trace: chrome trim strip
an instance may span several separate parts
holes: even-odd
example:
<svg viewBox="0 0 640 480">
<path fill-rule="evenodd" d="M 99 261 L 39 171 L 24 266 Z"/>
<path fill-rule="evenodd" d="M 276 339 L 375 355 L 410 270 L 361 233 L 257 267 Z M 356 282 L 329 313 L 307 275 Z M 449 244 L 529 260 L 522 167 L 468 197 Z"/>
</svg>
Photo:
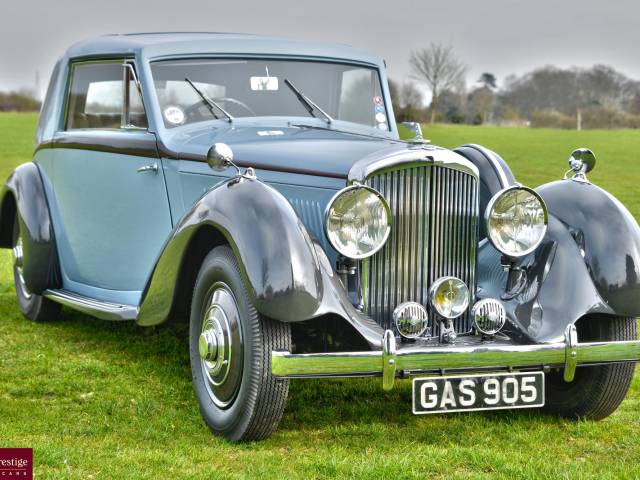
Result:
<svg viewBox="0 0 640 480">
<path fill-rule="evenodd" d="M 479 151 L 489 160 L 492 165 L 494 170 L 499 177 L 502 188 L 507 188 L 510 184 L 502 166 L 498 160 L 493 152 L 480 145 L 476 144 L 466 144 L 461 147 L 470 147 L 475 149 Z"/>
<path fill-rule="evenodd" d="M 476 166 L 465 158 L 453 151 L 430 145 L 416 145 L 396 144 L 368 155 L 354 164 L 348 174 L 348 183 L 363 182 L 373 174 L 380 174 L 390 170 L 395 170 L 427 165 L 431 164 L 444 166 L 471 174 L 478 180 L 479 172 Z"/>
<path fill-rule="evenodd" d="M 130 305 L 124 305 L 100 301 L 63 290 L 46 290 L 43 294 L 44 297 L 80 312 L 105 320 L 121 321 L 136 320 L 138 313 L 138 307 Z"/>
<path fill-rule="evenodd" d="M 393 359 L 396 372 L 408 374 L 427 373 L 441 373 L 444 369 L 453 372 L 460 370 L 478 371 L 478 370 L 534 367 L 540 369 L 546 366 L 565 367 L 567 360 L 567 344 L 563 342 L 550 344 L 528 345 L 497 345 L 410 347 L 397 350 L 394 356 L 390 351 L 374 351 L 307 354 L 294 354 L 276 351 L 272 352 L 272 374 L 278 377 L 301 378 L 352 376 L 378 376 L 385 373 L 385 386 L 388 386 L 390 369 L 387 364 Z M 573 345 L 571 359 L 576 365 L 608 363 L 640 360 L 640 340 L 633 341 L 580 343 Z"/>
</svg>

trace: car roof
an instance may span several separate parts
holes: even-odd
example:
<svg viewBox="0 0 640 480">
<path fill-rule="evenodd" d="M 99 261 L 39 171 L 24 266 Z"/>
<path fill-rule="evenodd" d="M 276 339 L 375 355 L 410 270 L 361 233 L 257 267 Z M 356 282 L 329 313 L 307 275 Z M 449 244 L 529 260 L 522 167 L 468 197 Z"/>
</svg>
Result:
<svg viewBox="0 0 640 480">
<path fill-rule="evenodd" d="M 92 38 L 76 43 L 67 50 L 66 54 L 68 58 L 135 54 L 146 60 L 152 60 L 156 58 L 167 57 L 221 54 L 290 56 L 313 57 L 353 61 L 383 66 L 383 59 L 367 50 L 352 47 L 347 45 L 327 43 L 242 33 L 218 32 L 151 32 L 143 33 L 112 34 Z"/>
</svg>

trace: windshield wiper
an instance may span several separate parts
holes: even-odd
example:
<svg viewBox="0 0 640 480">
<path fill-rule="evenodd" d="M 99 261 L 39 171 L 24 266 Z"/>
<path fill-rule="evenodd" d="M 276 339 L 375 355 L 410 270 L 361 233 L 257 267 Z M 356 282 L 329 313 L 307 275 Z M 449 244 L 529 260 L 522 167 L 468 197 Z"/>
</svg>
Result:
<svg viewBox="0 0 640 480">
<path fill-rule="evenodd" d="M 285 83 L 292 91 L 307 110 L 309 114 L 317 118 L 319 117 L 313 112 L 318 111 L 324 118 L 327 124 L 331 124 L 333 122 L 333 118 L 328 114 L 297 88 L 293 85 L 291 81 L 286 78 L 284 80 Z"/>
<path fill-rule="evenodd" d="M 224 109 L 216 102 L 210 98 L 202 91 L 187 77 L 185 80 L 194 90 L 208 106 L 210 111 L 217 120 L 220 117 L 213 111 L 214 107 L 224 114 L 227 118 L 230 124 L 235 118 Z"/>
</svg>

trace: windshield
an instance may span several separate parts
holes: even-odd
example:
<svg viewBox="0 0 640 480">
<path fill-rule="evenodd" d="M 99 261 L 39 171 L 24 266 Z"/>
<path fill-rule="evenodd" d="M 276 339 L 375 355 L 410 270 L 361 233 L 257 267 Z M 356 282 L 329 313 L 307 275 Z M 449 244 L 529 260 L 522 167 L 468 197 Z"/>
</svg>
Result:
<svg viewBox="0 0 640 480">
<path fill-rule="evenodd" d="M 290 81 L 307 97 L 334 119 L 355 123 L 389 131 L 388 117 L 382 95 L 378 71 L 374 68 L 345 64 L 309 61 L 247 59 L 158 61 L 150 64 L 165 126 L 169 128 L 215 118 L 227 119 L 223 113 L 199 94 L 198 90 L 233 117 L 258 117 L 262 116 L 311 117 L 308 109 L 285 83 L 285 79 Z"/>
</svg>

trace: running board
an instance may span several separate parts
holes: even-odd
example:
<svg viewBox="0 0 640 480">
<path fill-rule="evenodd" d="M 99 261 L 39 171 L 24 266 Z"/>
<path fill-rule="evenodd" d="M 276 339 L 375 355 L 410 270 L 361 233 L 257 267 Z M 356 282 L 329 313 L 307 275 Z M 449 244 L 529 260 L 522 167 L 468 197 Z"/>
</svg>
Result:
<svg viewBox="0 0 640 480">
<path fill-rule="evenodd" d="M 125 305 L 101 301 L 63 290 L 46 290 L 42 295 L 50 300 L 56 302 L 75 310 L 104 320 L 121 321 L 136 320 L 138 313 L 138 307 L 130 305 Z"/>
</svg>

